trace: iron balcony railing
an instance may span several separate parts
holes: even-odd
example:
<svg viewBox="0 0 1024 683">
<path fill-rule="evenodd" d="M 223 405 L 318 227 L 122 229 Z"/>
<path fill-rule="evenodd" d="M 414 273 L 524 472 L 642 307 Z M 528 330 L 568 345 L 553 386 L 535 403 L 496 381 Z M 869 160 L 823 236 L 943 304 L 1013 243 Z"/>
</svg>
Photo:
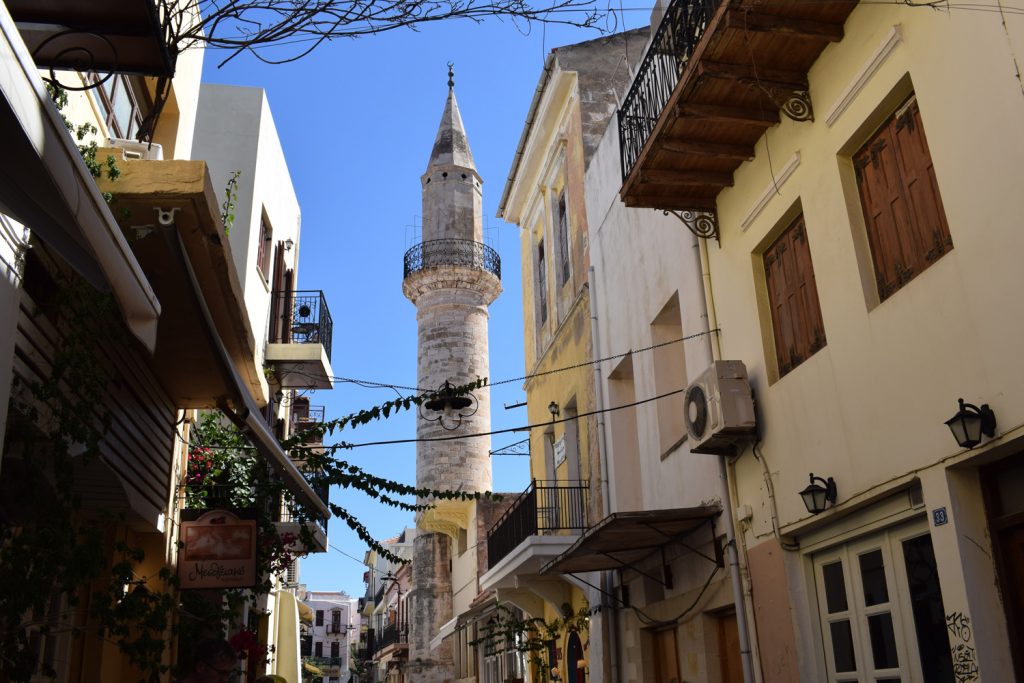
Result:
<svg viewBox="0 0 1024 683">
<path fill-rule="evenodd" d="M 488 533 L 488 564 L 491 569 L 525 540 L 531 536 L 563 530 L 585 530 L 587 526 L 587 503 L 588 487 L 585 482 L 551 481 L 534 481 L 491 528 Z"/>
<path fill-rule="evenodd" d="M 270 343 L 321 344 L 330 361 L 333 326 L 333 322 L 323 292 L 318 290 L 304 291 L 277 291 L 272 294 L 271 308 Z"/>
<path fill-rule="evenodd" d="M 375 653 L 379 652 L 390 645 L 407 643 L 405 628 L 400 628 L 394 624 L 389 624 L 383 628 L 376 642 L 376 648 Z"/>
<path fill-rule="evenodd" d="M 344 663 L 344 658 L 340 656 L 335 657 L 325 656 L 314 656 L 304 658 L 304 660 L 314 666 L 321 668 L 341 667 Z"/>
<path fill-rule="evenodd" d="M 622 176 L 624 180 L 629 176 L 641 152 L 686 68 L 690 58 L 715 12 L 724 0 L 672 0 L 669 5 L 638 70 L 632 85 L 622 104 L 619 114 L 619 129 Z"/>
<path fill-rule="evenodd" d="M 437 239 L 423 242 L 414 246 L 404 254 L 404 278 L 408 278 L 411 274 L 424 270 L 444 266 L 465 266 L 481 269 L 491 273 L 501 279 L 501 263 L 498 252 L 484 244 L 470 240 L 458 239 Z"/>
</svg>

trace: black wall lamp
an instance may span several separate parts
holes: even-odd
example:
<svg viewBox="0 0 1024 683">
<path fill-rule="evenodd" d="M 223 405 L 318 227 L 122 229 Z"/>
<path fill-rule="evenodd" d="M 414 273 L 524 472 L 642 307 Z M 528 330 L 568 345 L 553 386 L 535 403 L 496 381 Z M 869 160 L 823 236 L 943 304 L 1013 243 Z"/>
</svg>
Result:
<svg viewBox="0 0 1024 683">
<path fill-rule="evenodd" d="M 818 514 L 824 511 L 828 503 L 834 505 L 837 498 L 837 487 L 833 477 L 826 478 L 816 477 L 812 472 L 809 476 L 810 480 L 810 484 L 804 489 L 800 493 L 806 508 L 809 513 L 814 514 Z M 824 486 L 819 485 L 817 482 L 821 482 Z"/>
<path fill-rule="evenodd" d="M 548 410 L 552 417 L 552 421 L 556 420 L 560 413 L 560 409 L 558 404 L 554 401 L 549 402 Z"/>
<path fill-rule="evenodd" d="M 963 448 L 971 448 L 980 443 L 982 435 L 990 437 L 995 436 L 996 420 L 994 413 L 987 404 L 983 404 L 979 407 L 966 402 L 959 397 L 959 411 L 945 423 L 950 429 L 957 443 Z"/>
</svg>

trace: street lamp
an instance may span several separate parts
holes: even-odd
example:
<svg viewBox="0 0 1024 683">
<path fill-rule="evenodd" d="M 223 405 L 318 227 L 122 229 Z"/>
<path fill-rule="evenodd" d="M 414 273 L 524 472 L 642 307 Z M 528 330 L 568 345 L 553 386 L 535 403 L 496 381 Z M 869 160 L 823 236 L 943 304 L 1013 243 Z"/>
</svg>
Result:
<svg viewBox="0 0 1024 683">
<path fill-rule="evenodd" d="M 809 513 L 814 514 L 818 514 L 825 510 L 827 503 L 835 504 L 837 497 L 837 487 L 833 478 L 829 477 L 826 479 L 814 476 L 812 472 L 809 476 L 810 480 L 810 484 L 804 489 L 800 493 L 806 508 Z M 817 482 L 821 482 L 824 486 L 819 485 Z"/>
<path fill-rule="evenodd" d="M 966 402 L 962 398 L 958 399 L 959 409 L 957 413 L 945 423 L 950 429 L 958 444 L 963 448 L 971 448 L 980 443 L 982 435 L 993 437 L 995 433 L 996 421 L 994 413 L 987 404 L 983 404 L 979 407 Z"/>
</svg>

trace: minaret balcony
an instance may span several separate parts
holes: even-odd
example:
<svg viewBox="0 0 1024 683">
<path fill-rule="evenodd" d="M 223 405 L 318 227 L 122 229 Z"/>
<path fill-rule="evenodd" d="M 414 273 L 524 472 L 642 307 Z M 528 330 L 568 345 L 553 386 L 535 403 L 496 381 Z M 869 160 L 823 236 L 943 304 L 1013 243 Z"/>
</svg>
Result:
<svg viewBox="0 0 1024 683">
<path fill-rule="evenodd" d="M 497 252 L 492 248 L 480 242 L 462 239 L 446 238 L 425 241 L 414 246 L 404 254 L 404 278 L 408 278 L 413 274 L 432 269 L 447 267 L 463 267 L 481 270 L 490 273 L 500 280 L 501 276 L 501 261 Z"/>
<path fill-rule="evenodd" d="M 323 292 L 318 290 L 305 291 L 277 291 L 272 294 L 270 334 L 266 350 L 266 360 L 273 368 L 277 380 L 283 389 L 330 389 L 333 385 L 333 371 L 330 365 L 333 323 Z"/>
</svg>

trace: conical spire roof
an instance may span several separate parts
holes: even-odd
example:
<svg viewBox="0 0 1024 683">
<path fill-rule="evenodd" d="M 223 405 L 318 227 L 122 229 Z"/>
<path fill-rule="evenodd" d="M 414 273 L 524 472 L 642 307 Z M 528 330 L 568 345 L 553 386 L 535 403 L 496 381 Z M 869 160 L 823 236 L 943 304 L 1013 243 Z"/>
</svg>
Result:
<svg viewBox="0 0 1024 683">
<path fill-rule="evenodd" d="M 454 165 L 469 169 L 476 170 L 454 91 L 453 84 L 450 71 L 449 91 L 445 106 L 428 165 L 428 170 L 433 167 Z"/>
</svg>

